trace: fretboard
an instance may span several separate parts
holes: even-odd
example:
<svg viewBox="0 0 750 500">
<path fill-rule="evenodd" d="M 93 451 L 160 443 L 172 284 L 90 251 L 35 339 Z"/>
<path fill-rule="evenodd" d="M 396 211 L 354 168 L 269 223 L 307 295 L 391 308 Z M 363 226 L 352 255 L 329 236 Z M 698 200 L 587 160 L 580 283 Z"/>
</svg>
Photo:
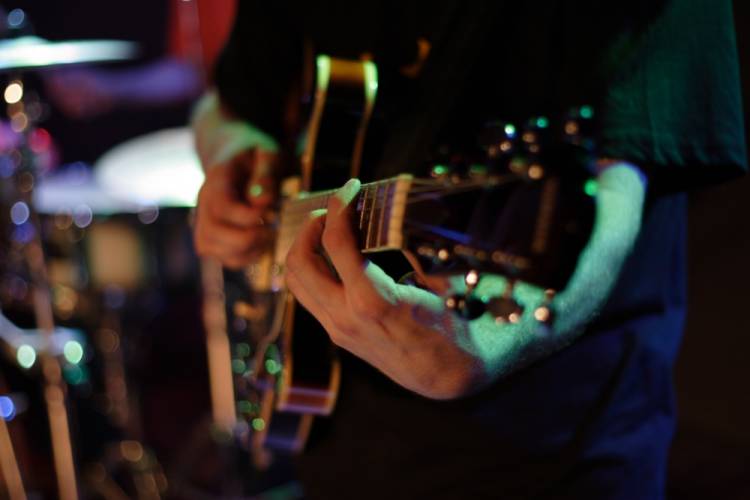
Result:
<svg viewBox="0 0 750 500">
<path fill-rule="evenodd" d="M 407 197 L 412 178 L 408 174 L 363 185 L 354 203 L 355 225 L 359 232 L 360 248 L 364 252 L 401 248 L 402 241 L 401 230 Z M 297 198 L 288 200 L 282 205 L 276 251 L 276 262 L 284 259 L 289 248 L 312 211 L 327 207 L 329 198 L 335 194 L 335 190 L 306 193 Z"/>
</svg>

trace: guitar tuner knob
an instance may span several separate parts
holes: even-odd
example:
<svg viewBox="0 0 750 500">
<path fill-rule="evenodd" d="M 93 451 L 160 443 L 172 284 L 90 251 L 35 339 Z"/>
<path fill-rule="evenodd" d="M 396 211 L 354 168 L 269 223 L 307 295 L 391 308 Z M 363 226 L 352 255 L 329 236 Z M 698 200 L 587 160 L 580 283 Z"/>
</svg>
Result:
<svg viewBox="0 0 750 500">
<path fill-rule="evenodd" d="M 469 292 L 473 291 L 477 286 L 480 279 L 479 273 L 475 270 L 468 271 L 464 277 L 464 281 L 467 288 Z"/>
</svg>

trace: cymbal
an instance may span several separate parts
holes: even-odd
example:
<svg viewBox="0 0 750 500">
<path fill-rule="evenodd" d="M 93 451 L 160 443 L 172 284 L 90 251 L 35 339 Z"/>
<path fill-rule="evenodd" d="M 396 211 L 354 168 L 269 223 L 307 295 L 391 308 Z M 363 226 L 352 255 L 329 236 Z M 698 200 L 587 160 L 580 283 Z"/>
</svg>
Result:
<svg viewBox="0 0 750 500">
<path fill-rule="evenodd" d="M 137 54 L 138 46 L 135 42 L 116 40 L 78 40 L 54 42 L 35 36 L 25 36 L 11 39 L 0 40 L 0 71 L 54 67 L 63 65 L 125 60 L 134 58 Z"/>
<path fill-rule="evenodd" d="M 204 180 L 204 174 L 197 155 L 191 130 L 187 126 L 160 130 L 136 137 L 116 146 L 96 161 L 93 175 L 102 188 L 123 198 L 164 207 L 195 207 L 198 192 Z"/>
<path fill-rule="evenodd" d="M 198 193 L 204 179 L 204 174 L 194 148 L 192 133 L 189 127 L 178 127 L 156 131 L 130 139 L 116 146 L 99 158 L 92 169 L 84 164 L 76 164 L 67 170 L 42 178 L 34 190 L 33 201 L 36 211 L 45 214 L 54 214 L 86 207 L 95 215 L 139 213 L 149 208 L 190 208 L 195 206 Z"/>
<path fill-rule="evenodd" d="M 40 213 L 52 215 L 63 212 L 89 211 L 91 215 L 136 214 L 145 209 L 155 206 L 152 202 L 140 200 L 129 193 L 116 192 L 104 186 L 96 179 L 88 166 L 80 164 L 80 168 L 72 168 L 64 172 L 41 178 L 33 193 L 33 203 L 35 210 Z"/>
</svg>

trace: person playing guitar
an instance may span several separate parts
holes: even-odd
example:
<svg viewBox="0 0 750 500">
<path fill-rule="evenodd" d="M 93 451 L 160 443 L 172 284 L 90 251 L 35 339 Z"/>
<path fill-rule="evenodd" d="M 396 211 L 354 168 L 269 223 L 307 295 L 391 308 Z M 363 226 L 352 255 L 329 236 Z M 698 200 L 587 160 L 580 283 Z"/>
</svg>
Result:
<svg viewBox="0 0 750 500">
<path fill-rule="evenodd" d="M 380 157 L 361 177 L 375 179 L 414 169 L 442 147 L 456 152 L 468 147 L 487 120 L 552 115 L 575 105 L 594 104 L 599 145 L 595 219 L 591 236 L 566 287 L 553 300 L 554 319 L 547 327 L 527 309 L 515 322 L 499 323 L 487 313 L 469 321 L 447 307 L 445 297 L 466 292 L 465 278 L 418 275 L 419 286 L 397 282 L 361 252 L 351 223 L 361 182 L 353 178 L 337 190 L 324 209 L 312 213 L 288 251 L 284 273 L 286 286 L 344 352 L 341 392 L 333 417 L 314 426 L 307 450 L 299 459 L 300 476 L 310 498 L 663 498 L 667 452 L 675 420 L 669 372 L 678 347 L 684 313 L 684 194 L 674 192 L 739 173 L 744 167 L 744 147 L 730 2 L 664 1 L 601 6 L 593 2 L 442 2 L 368 3 L 240 2 L 235 27 L 216 69 L 216 88 L 205 96 L 195 111 L 196 145 L 207 175 L 198 200 L 195 237 L 197 251 L 236 269 L 251 263 L 272 238 L 271 209 L 276 205 L 281 152 L 293 149 L 294 108 L 287 104 L 300 95 L 305 47 L 339 57 L 375 60 L 384 76 L 377 112 L 386 130 Z M 483 275 L 473 293 L 493 293 L 508 286 L 503 277 Z M 519 282 L 514 292 L 527 304 L 542 304 L 544 291 Z"/>
</svg>

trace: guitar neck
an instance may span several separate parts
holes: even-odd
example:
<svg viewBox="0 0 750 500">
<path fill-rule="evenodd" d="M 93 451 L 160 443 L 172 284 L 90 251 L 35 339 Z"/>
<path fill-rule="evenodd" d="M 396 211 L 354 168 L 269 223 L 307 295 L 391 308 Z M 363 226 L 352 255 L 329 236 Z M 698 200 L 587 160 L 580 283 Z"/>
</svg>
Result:
<svg viewBox="0 0 750 500">
<path fill-rule="evenodd" d="M 403 234 L 402 230 L 407 199 L 413 179 L 410 175 L 400 175 L 396 177 L 363 185 L 354 203 L 356 226 L 360 238 L 360 248 L 364 253 L 403 248 Z M 276 258 L 277 262 L 283 261 L 289 248 L 311 212 L 319 209 L 326 208 L 330 197 L 335 195 L 336 190 L 330 190 L 313 193 L 306 193 L 297 198 L 285 201 L 281 210 L 279 231 L 277 241 Z"/>
</svg>

